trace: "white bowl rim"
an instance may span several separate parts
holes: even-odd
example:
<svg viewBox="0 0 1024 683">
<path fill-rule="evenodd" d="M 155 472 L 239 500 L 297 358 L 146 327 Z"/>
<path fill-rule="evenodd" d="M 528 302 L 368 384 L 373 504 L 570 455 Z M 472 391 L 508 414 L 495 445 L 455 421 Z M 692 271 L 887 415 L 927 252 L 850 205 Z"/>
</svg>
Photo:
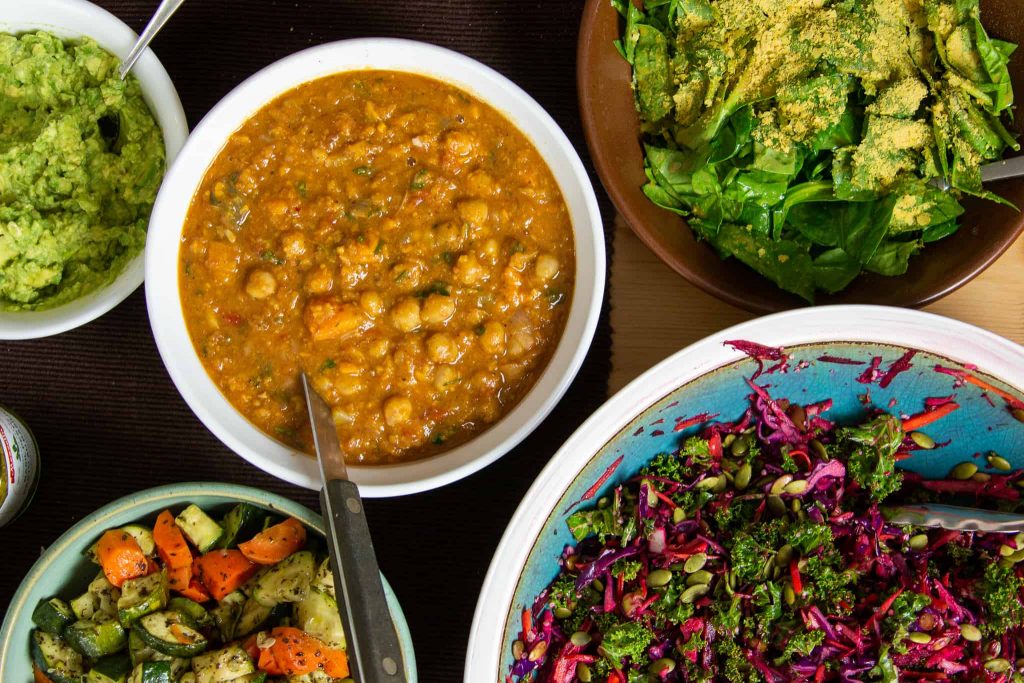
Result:
<svg viewBox="0 0 1024 683">
<path fill-rule="evenodd" d="M 580 426 L 557 451 L 528 490 L 502 535 L 484 580 L 474 614 L 466 657 L 464 683 L 494 679 L 502 660 L 507 619 L 518 583 L 537 537 L 564 492 L 587 464 L 625 427 L 673 390 L 747 355 L 723 344 L 728 339 L 745 339 L 776 348 L 830 342 L 867 342 L 908 346 L 967 362 L 985 356 L 984 372 L 1016 387 L 1024 387 L 1024 347 L 991 332 L 964 322 L 921 311 L 874 305 L 836 305 L 786 311 L 744 322 L 715 333 L 676 352 L 640 375 L 611 397 Z"/>
<path fill-rule="evenodd" d="M 163 485 L 130 493 L 106 504 L 76 522 L 45 548 L 40 556 L 28 571 L 13 595 L 0 626 L 0 655 L 12 652 L 14 637 L 25 637 L 23 633 L 15 633 L 13 627 L 16 616 L 31 607 L 24 603 L 33 586 L 43 579 L 53 558 L 69 551 L 71 546 L 89 529 L 103 528 L 105 521 L 129 509 L 164 500 L 180 499 L 184 496 L 219 496 L 238 502 L 247 502 L 263 507 L 268 507 L 295 517 L 322 536 L 325 532 L 321 517 L 308 508 L 279 494 L 240 484 L 216 482 L 183 482 Z M 410 675 L 410 683 L 417 683 L 418 677 L 416 660 L 411 633 L 403 610 L 396 594 L 385 576 L 380 574 L 392 619 L 399 639 L 406 670 Z M 0 656 L 0 675 L 4 674 L 5 658 Z"/>
<path fill-rule="evenodd" d="M 252 425 L 223 397 L 197 358 L 184 322 L 178 290 L 177 257 L 186 206 L 179 198 L 187 194 L 189 200 L 227 136 L 269 101 L 299 85 L 327 75 L 354 70 L 389 70 L 423 74 L 460 87 L 501 112 L 528 137 L 544 158 L 560 186 L 573 219 L 576 253 L 575 291 L 563 335 L 546 368 L 526 396 L 507 415 L 469 442 L 430 458 L 403 464 L 349 468 L 349 474 L 367 498 L 413 494 L 454 482 L 494 462 L 529 435 L 553 409 L 576 376 L 590 346 L 600 314 L 605 286 L 604 227 L 590 178 L 574 147 L 552 117 L 528 94 L 504 76 L 470 57 L 432 44 L 394 38 L 363 38 L 332 42 L 300 51 L 265 67 L 232 90 L 200 121 L 165 179 L 154 208 L 146 254 L 147 302 L 151 327 L 166 368 L 182 397 L 203 423 L 231 450 L 271 475 L 300 486 L 317 490 L 322 484 L 315 460 L 284 446 Z M 500 96 L 513 112 L 494 101 Z M 165 256 L 174 252 L 173 262 Z"/>
<path fill-rule="evenodd" d="M 68 40 L 88 36 L 114 55 L 123 59 L 129 52 L 137 37 L 131 28 L 110 12 L 86 0 L 0 0 L 0 33 L 21 33 L 34 30 L 44 30 Z M 57 307 L 38 311 L 0 312 L 0 340 L 18 340 L 40 338 L 65 332 L 95 320 L 115 307 L 136 290 L 144 281 L 144 251 L 140 252 L 113 281 L 83 296 Z M 164 136 L 167 168 L 171 164 L 184 144 L 188 134 L 187 120 L 178 94 L 168 74 L 154 52 L 147 48 L 133 68 L 132 73 L 139 81 L 146 101 Z"/>
</svg>

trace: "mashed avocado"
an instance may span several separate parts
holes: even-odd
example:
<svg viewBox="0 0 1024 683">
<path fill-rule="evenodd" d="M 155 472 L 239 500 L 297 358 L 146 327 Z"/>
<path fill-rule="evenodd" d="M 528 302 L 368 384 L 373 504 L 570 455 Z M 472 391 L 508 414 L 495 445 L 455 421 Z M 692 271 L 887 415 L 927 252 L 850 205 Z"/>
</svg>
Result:
<svg viewBox="0 0 1024 683">
<path fill-rule="evenodd" d="M 165 166 L 164 140 L 135 80 L 120 81 L 117 72 L 119 60 L 88 39 L 69 44 L 50 34 L 40 32 L 16 36 L 0 34 L 0 310 L 48 309 L 68 302 L 112 281 L 144 245 L 148 219 Z"/>
</svg>

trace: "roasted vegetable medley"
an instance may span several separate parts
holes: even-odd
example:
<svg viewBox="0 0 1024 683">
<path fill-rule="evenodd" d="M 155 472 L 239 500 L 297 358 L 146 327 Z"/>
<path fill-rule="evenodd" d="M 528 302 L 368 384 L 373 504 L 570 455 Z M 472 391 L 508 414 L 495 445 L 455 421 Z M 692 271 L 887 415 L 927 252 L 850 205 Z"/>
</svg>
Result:
<svg viewBox="0 0 1024 683">
<path fill-rule="evenodd" d="M 295 518 L 281 519 L 247 503 L 239 503 L 219 523 L 194 504 L 174 516 L 169 509 L 160 513 L 152 527 L 135 524 L 106 531 L 88 551 L 100 570 L 84 593 L 67 601 L 60 597 L 40 601 L 33 614 L 34 629 L 30 644 L 37 683 L 268 683 L 275 681 L 294 683 L 350 683 L 345 638 L 338 610 L 330 563 Z"/>
<path fill-rule="evenodd" d="M 740 681 L 1020 681 L 1024 672 L 1021 644 L 1024 633 L 1024 537 L 897 526 L 886 521 L 884 504 L 901 500 L 920 501 L 939 492 L 945 501 L 1013 509 L 1019 500 L 1023 474 L 997 453 L 955 466 L 946 480 L 925 480 L 896 466 L 901 459 L 926 456 L 937 444 L 925 429 L 958 408 L 951 399 L 928 399 L 925 412 L 902 420 L 885 412 L 870 413 L 862 423 L 840 428 L 827 417 L 831 401 L 805 405 L 771 397 L 765 388 L 753 382 L 750 407 L 736 422 L 708 422 L 675 453 L 658 454 L 637 474 L 591 508 L 575 511 L 566 521 L 577 543 L 564 549 L 557 578 L 522 614 L 522 632 L 511 646 L 514 660 L 509 680 L 554 683 Z"/>
<path fill-rule="evenodd" d="M 909 259 L 927 244 L 956 232 L 963 209 L 958 199 L 966 194 L 1002 201 L 982 186 L 980 166 L 1020 147 L 1011 132 L 1013 93 L 1008 64 L 1015 45 L 990 37 L 982 23 L 978 0 L 652 0 L 639 9 L 628 0 L 612 0 L 627 19 L 619 49 L 633 67 L 634 90 L 643 126 L 648 183 L 643 190 L 655 204 L 685 216 L 698 238 L 708 241 L 723 257 L 735 257 L 786 290 L 812 301 L 816 290 L 839 292 L 864 270 L 892 277 L 907 272 Z M 935 186 L 938 178 L 949 182 L 951 192 Z"/>
</svg>

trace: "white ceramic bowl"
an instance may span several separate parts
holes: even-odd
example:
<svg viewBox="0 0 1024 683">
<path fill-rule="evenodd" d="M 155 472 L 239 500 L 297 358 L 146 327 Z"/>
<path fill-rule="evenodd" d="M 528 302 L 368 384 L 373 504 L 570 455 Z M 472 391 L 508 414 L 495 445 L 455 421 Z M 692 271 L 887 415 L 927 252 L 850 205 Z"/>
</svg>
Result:
<svg viewBox="0 0 1024 683">
<path fill-rule="evenodd" d="M 494 555 L 477 603 L 468 647 L 464 683 L 503 680 L 511 660 L 511 645 L 519 629 L 519 614 L 557 574 L 557 557 L 569 539 L 564 518 L 585 491 L 595 501 L 632 475 L 655 454 L 677 448 L 679 437 L 670 426 L 675 418 L 732 405 L 721 419 L 733 419 L 747 407 L 749 391 L 744 379 L 753 373 L 754 362 L 724 342 L 737 339 L 785 349 L 809 364 L 794 363 L 786 374 L 763 375 L 759 383 L 772 385 L 781 397 L 807 390 L 812 400 L 834 397 L 833 420 L 846 411 L 860 415 L 865 409 L 858 397 L 870 392 L 877 407 L 887 406 L 890 399 L 901 399 L 888 409 L 912 414 L 923 404 L 923 397 L 956 393 L 963 415 L 931 428 L 952 441 L 950 446 L 931 452 L 919 465 L 909 460 L 905 465 L 917 470 L 934 468 L 944 472 L 976 451 L 1001 444 L 1000 452 L 1012 453 L 1023 427 L 1011 417 L 998 397 L 990 404 L 981 390 L 971 385 L 955 388 L 955 378 L 934 371 L 935 355 L 947 366 L 971 368 L 1017 395 L 1024 386 L 1024 348 L 992 333 L 961 322 L 913 310 L 872 306 L 832 306 L 797 310 L 765 317 L 724 330 L 688 347 L 650 369 L 606 402 L 566 441 L 537 478 L 513 516 Z M 885 355 L 887 364 L 909 348 L 919 350 L 912 369 L 893 381 L 889 389 L 861 384 L 856 379 L 876 351 Z M 833 365 L 818 357 L 830 348 L 844 350 L 838 355 L 858 357 L 864 365 Z M 587 488 L 596 481 L 601 483 L 596 491 Z"/>
<path fill-rule="evenodd" d="M 262 470 L 294 484 L 315 489 L 321 486 L 316 461 L 278 442 L 251 424 L 227 401 L 203 368 L 187 331 L 179 295 L 178 260 L 182 231 L 191 199 L 209 167 L 230 135 L 257 111 L 280 94 L 311 80 L 344 71 L 372 69 L 412 72 L 452 83 L 495 107 L 525 133 L 547 162 L 564 195 L 574 228 L 576 258 L 575 291 L 563 336 L 545 371 L 524 399 L 498 423 L 463 445 L 433 457 L 411 463 L 373 467 L 351 467 L 348 475 L 360 486 L 364 496 L 379 497 L 410 494 L 440 486 L 466 476 L 491 463 L 524 439 L 548 415 L 573 380 L 590 346 L 600 310 L 605 280 L 605 254 L 602 222 L 592 186 L 577 153 L 554 121 L 529 95 L 495 71 L 463 55 L 428 44 L 392 39 L 360 39 L 331 43 L 305 50 L 272 64 L 238 86 L 211 110 L 195 129 L 163 183 L 154 208 L 146 251 L 146 291 L 151 325 L 161 356 L 178 390 L 203 423 L 231 449 Z"/>
<path fill-rule="evenodd" d="M 69 40 L 89 37 L 120 59 L 128 54 L 137 37 L 129 27 L 109 12 L 85 0 L 0 0 L 0 33 L 21 33 L 40 29 Z M 0 339 L 26 339 L 43 337 L 63 332 L 90 322 L 115 307 L 142 284 L 144 276 L 144 257 L 141 252 L 112 283 L 58 307 L 40 311 L 0 312 Z M 147 50 L 131 71 L 140 82 L 144 97 L 163 133 L 168 164 L 173 160 L 183 145 L 188 134 L 186 118 L 178 95 L 170 78 L 152 50 Z"/>
</svg>

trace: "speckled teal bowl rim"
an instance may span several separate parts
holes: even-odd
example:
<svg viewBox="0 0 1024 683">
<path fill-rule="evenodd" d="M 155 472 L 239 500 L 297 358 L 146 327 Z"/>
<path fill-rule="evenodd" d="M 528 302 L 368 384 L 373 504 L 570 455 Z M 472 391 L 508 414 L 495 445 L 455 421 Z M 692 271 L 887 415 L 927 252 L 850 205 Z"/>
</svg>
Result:
<svg viewBox="0 0 1024 683">
<path fill-rule="evenodd" d="M 198 496 L 224 497 L 226 502 L 246 502 L 263 508 L 281 512 L 299 519 L 302 523 L 322 536 L 324 532 L 322 518 L 308 508 L 277 494 L 246 486 L 211 482 L 187 482 L 164 485 L 130 494 L 105 505 L 76 523 L 46 549 L 25 576 L 7 608 L 0 634 L 0 679 L 5 676 L 9 657 L 17 657 L 18 639 L 27 637 L 28 633 L 17 633 L 15 626 L 21 619 L 23 613 L 34 608 L 26 603 L 33 587 L 47 579 L 47 573 L 56 558 L 67 552 L 73 552 L 72 547 L 85 536 L 92 537 L 114 524 L 110 519 L 135 507 L 165 501 L 168 507 Z M 395 593 L 386 579 L 382 576 L 386 596 L 394 625 L 399 638 L 408 681 L 414 683 L 418 682 L 414 649 L 408 625 Z M 57 586 L 53 593 L 60 592 Z M 27 644 L 24 650 L 27 656 Z"/>
</svg>

